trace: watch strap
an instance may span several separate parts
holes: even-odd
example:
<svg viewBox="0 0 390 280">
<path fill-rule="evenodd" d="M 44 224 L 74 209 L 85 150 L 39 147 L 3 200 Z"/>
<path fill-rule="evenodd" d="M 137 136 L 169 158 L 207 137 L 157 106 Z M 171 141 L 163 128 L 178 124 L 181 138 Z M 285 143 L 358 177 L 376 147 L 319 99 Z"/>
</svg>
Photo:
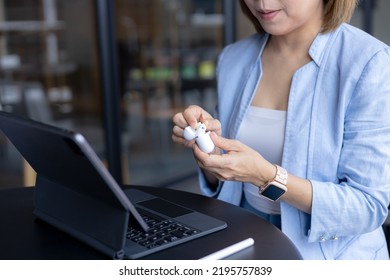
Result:
<svg viewBox="0 0 390 280">
<path fill-rule="evenodd" d="M 285 186 L 287 186 L 288 174 L 287 170 L 280 166 L 275 164 L 273 164 L 276 168 L 276 173 L 273 179 L 265 184 L 266 185 L 261 186 L 259 191 L 261 192 L 264 191 L 269 184 L 275 181 Z"/>
</svg>

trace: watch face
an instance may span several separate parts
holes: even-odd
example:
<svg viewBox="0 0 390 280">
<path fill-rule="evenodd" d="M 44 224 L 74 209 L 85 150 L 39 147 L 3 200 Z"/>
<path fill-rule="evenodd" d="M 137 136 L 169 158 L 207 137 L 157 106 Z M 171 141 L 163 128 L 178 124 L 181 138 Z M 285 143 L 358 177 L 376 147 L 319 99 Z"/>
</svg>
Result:
<svg viewBox="0 0 390 280">
<path fill-rule="evenodd" d="M 272 184 L 268 186 L 261 194 L 266 197 L 273 201 L 275 201 L 283 195 L 283 194 L 287 191 L 279 187 Z"/>
</svg>

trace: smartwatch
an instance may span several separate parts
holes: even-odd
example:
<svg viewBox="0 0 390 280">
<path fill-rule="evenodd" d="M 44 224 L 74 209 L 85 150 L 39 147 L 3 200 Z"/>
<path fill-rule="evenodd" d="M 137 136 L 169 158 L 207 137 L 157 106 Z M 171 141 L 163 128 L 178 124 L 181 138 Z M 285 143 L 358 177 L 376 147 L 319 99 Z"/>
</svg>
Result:
<svg viewBox="0 0 390 280">
<path fill-rule="evenodd" d="M 274 165 L 276 168 L 276 174 L 274 178 L 266 184 L 265 185 L 260 187 L 259 190 L 259 194 L 272 201 L 277 201 L 286 191 L 287 193 L 287 183 L 288 175 L 287 170 L 275 164 Z"/>
</svg>

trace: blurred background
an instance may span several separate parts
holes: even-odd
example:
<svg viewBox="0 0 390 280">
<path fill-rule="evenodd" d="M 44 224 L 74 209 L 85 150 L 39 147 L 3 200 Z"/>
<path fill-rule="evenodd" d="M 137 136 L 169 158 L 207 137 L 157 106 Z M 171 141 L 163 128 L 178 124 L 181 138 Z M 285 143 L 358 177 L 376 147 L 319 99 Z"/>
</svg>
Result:
<svg viewBox="0 0 390 280">
<path fill-rule="evenodd" d="M 191 104 L 198 104 L 212 112 L 216 102 L 215 69 L 218 54 L 225 45 L 255 32 L 248 20 L 242 16 L 237 0 L 16 0 L 0 0 L 0 110 L 11 112 L 40 121 L 80 132 L 84 135 L 118 182 L 125 184 L 145 185 L 176 188 L 192 191 L 197 189 L 196 167 L 191 151 L 171 142 L 172 115 Z M 34 172 L 4 136 L 0 134 L 0 187 L 34 186 Z M 351 23 L 365 30 L 390 45 L 389 17 L 390 1 L 361 1 Z"/>
</svg>

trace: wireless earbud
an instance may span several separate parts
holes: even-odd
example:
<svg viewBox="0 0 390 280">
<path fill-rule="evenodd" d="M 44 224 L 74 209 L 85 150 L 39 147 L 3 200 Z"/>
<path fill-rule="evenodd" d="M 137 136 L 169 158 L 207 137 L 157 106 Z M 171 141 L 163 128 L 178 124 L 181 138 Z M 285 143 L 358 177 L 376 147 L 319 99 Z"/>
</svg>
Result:
<svg viewBox="0 0 390 280">
<path fill-rule="evenodd" d="M 191 141 L 191 140 L 195 139 L 195 141 L 199 147 L 203 152 L 208 153 L 212 152 L 214 150 L 215 146 L 210 137 L 210 132 L 206 132 L 206 126 L 202 123 L 199 122 L 196 127 L 196 129 L 194 129 L 190 126 L 188 126 L 184 129 L 183 136 L 187 141 Z"/>
</svg>

